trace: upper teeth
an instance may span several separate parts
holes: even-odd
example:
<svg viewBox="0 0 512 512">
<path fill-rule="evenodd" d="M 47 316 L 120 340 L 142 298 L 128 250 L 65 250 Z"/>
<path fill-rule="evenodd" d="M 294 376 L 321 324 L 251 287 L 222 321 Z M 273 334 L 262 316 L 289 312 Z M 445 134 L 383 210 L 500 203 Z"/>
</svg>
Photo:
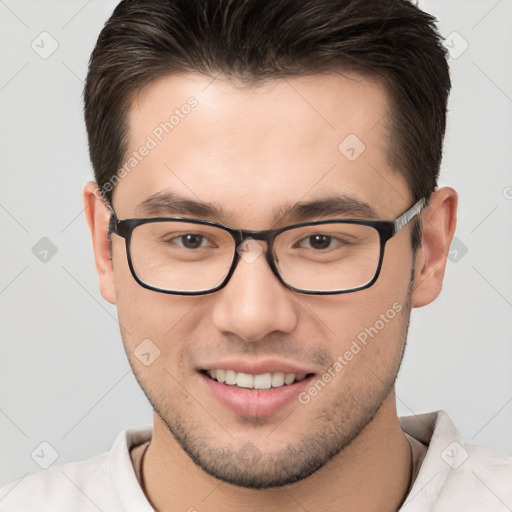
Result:
<svg viewBox="0 0 512 512">
<path fill-rule="evenodd" d="M 305 373 L 299 374 L 295 374 L 291 373 L 287 374 L 280 372 L 255 375 L 238 372 L 232 370 L 216 369 L 207 370 L 207 374 L 218 382 L 245 388 L 258 389 L 266 389 L 278 387 L 291 384 L 296 381 L 300 381 L 304 379 L 306 375 Z"/>
</svg>

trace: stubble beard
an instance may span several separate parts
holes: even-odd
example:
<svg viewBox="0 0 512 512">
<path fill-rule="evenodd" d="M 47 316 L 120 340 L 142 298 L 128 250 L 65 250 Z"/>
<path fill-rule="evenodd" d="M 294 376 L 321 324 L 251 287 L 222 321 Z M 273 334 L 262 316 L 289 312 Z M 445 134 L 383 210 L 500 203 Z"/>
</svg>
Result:
<svg viewBox="0 0 512 512">
<path fill-rule="evenodd" d="M 312 426 L 300 439 L 280 450 L 269 453 L 263 452 L 249 440 L 239 448 L 233 448 L 234 442 L 226 442 L 226 446 L 215 447 L 206 422 L 212 421 L 206 413 L 199 419 L 191 419 L 179 412 L 179 407 L 174 407 L 157 392 L 151 392 L 146 384 L 140 380 L 135 365 L 131 365 L 136 378 L 151 405 L 182 449 L 198 467 L 218 480 L 249 489 L 264 489 L 285 486 L 306 478 L 322 467 L 351 444 L 374 418 L 393 388 L 404 355 L 410 318 L 412 285 L 411 280 L 403 309 L 395 318 L 400 324 L 396 334 L 400 337 L 400 350 L 388 366 L 385 378 L 375 376 L 374 385 L 356 390 L 351 389 L 350 385 L 342 387 L 336 398 L 324 406 L 319 414 L 306 420 Z M 239 423 L 242 429 L 244 423 L 254 427 L 267 421 L 263 418 L 242 418 Z M 305 411 L 297 408 L 285 421 L 303 422 L 300 412 L 307 412 L 307 405 Z M 398 342 L 394 339 L 385 342 Z"/>
</svg>

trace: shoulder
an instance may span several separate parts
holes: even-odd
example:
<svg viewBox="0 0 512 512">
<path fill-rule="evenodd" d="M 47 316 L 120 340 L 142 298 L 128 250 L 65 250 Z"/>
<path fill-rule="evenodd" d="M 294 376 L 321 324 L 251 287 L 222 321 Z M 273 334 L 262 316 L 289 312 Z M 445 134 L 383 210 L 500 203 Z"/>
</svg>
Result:
<svg viewBox="0 0 512 512">
<path fill-rule="evenodd" d="M 149 510 L 143 493 L 136 478 L 129 454 L 130 448 L 142 440 L 150 437 L 151 429 L 127 429 L 118 435 L 111 450 L 86 460 L 59 465 L 10 483 L 0 488 L 0 508 L 2 512 L 46 511 L 57 512 L 63 511 L 84 512 L 103 510 L 104 512 L 125 510 L 124 501 L 131 498 L 141 504 L 140 511 Z"/>
<path fill-rule="evenodd" d="M 467 512 L 485 510 L 491 512 L 503 512 L 512 510 L 512 457 L 494 452 L 479 446 L 462 443 L 449 446 L 444 453 L 443 462 L 449 461 L 445 480 L 441 492 L 440 498 L 450 501 L 466 504 L 459 509 Z"/>
<path fill-rule="evenodd" d="M 512 508 L 512 457 L 503 454 L 495 453 L 482 447 L 464 443 L 446 413 L 439 412 L 401 419 L 402 428 L 422 443 L 429 446 L 416 480 L 401 511 L 414 512 L 432 511 L 469 512 L 509 512 Z"/>
<path fill-rule="evenodd" d="M 96 506 L 103 496 L 110 491 L 111 485 L 108 464 L 109 453 L 107 452 L 87 460 L 60 465 L 23 478 L 0 488 L 0 510 L 4 512 L 44 510 L 63 510 L 86 511 L 93 510 L 97 511 L 100 506 Z"/>
</svg>

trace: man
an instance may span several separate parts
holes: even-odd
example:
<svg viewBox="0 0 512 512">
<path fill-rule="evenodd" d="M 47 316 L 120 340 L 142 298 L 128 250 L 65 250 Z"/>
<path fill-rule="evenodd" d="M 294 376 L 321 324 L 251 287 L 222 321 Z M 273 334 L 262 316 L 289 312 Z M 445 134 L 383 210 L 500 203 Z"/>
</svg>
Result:
<svg viewBox="0 0 512 512">
<path fill-rule="evenodd" d="M 455 229 L 457 196 L 451 188 L 437 188 L 450 82 L 445 53 L 433 19 L 407 1 L 317 0 L 126 0 L 121 2 L 101 33 L 91 59 L 85 91 L 85 115 L 96 182 L 86 185 L 84 197 L 102 296 L 117 307 L 125 350 L 136 378 L 154 409 L 154 429 L 121 432 L 110 453 L 54 468 L 1 489 L 0 510 L 203 511 L 255 510 L 432 511 L 504 511 L 512 508 L 512 460 L 462 443 L 445 412 L 399 419 L 396 413 L 394 384 L 404 351 L 411 308 L 430 304 L 441 291 L 448 248 Z"/>
</svg>

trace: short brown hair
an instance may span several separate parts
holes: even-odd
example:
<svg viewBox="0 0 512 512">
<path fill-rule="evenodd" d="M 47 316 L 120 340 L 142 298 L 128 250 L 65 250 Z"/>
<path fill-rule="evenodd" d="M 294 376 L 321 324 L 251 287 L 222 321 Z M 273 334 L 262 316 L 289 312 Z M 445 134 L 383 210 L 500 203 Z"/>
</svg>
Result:
<svg viewBox="0 0 512 512">
<path fill-rule="evenodd" d="M 91 160 L 100 190 L 109 182 L 123 162 L 127 144 L 126 115 L 137 90 L 158 78 L 185 72 L 196 72 L 211 76 L 219 74 L 237 78 L 250 84 L 272 79 L 348 69 L 380 79 L 385 85 L 391 98 L 389 155 L 391 164 L 405 176 L 415 200 L 430 196 L 437 185 L 445 131 L 447 102 L 451 85 L 446 52 L 433 18 L 407 0 L 124 0 L 117 7 L 101 32 L 90 60 L 84 94 L 86 122 Z M 416 229 L 412 245 L 417 248 L 422 236 Z M 111 202 L 113 191 L 105 189 L 104 198 Z"/>
</svg>

